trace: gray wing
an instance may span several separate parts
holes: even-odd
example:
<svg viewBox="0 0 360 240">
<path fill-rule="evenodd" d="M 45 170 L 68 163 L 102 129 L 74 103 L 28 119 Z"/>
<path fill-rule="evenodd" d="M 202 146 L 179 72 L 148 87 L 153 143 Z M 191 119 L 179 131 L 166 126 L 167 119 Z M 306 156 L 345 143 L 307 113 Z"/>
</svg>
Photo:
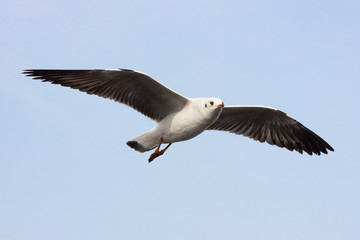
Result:
<svg viewBox="0 0 360 240">
<path fill-rule="evenodd" d="M 176 93 L 145 74 L 138 72 L 124 69 L 102 70 L 37 70 L 25 70 L 23 73 L 35 79 L 53 83 L 79 90 L 89 94 L 93 94 L 125 104 L 133 108 L 147 116 L 155 120 L 159 121 L 169 114 L 175 112 L 180 111 L 186 104 L 188 99 Z"/>
<path fill-rule="evenodd" d="M 272 108 L 260 106 L 229 106 L 223 108 L 223 111 L 215 123 L 208 127 L 208 130 L 219 130 L 228 131 L 236 134 L 240 134 L 261 142 L 266 142 L 272 145 L 276 145 L 280 147 L 284 147 L 291 151 L 295 150 L 301 153 L 304 151 L 310 155 L 314 153 L 318 155 L 322 153 L 327 153 L 327 149 L 333 151 L 335 150 L 326 142 L 316 134 L 291 117 L 280 111 Z"/>
</svg>

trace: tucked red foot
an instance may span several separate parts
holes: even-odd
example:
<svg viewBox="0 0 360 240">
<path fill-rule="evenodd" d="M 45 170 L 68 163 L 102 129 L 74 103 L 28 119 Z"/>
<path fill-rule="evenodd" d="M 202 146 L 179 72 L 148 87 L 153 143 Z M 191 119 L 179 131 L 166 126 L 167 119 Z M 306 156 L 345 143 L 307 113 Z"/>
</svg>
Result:
<svg viewBox="0 0 360 240">
<path fill-rule="evenodd" d="M 156 158 L 163 154 L 170 146 L 171 144 L 170 142 L 163 150 L 159 151 L 161 145 L 163 141 L 163 140 L 161 137 L 157 148 L 153 154 L 151 154 L 151 155 L 148 161 L 149 161 L 149 163 L 155 159 Z"/>
</svg>

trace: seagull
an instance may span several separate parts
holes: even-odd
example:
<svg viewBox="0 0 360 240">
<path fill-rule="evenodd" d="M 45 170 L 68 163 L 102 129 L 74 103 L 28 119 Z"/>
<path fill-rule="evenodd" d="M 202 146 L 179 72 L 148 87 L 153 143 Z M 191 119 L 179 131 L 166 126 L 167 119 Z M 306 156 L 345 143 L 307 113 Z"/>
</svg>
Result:
<svg viewBox="0 0 360 240">
<path fill-rule="evenodd" d="M 334 150 L 329 144 L 316 134 L 282 111 L 267 106 L 243 106 L 239 105 L 225 106 L 222 100 L 216 97 L 202 98 L 188 98 L 177 93 L 163 85 L 146 74 L 138 71 L 123 69 L 68 70 L 44 69 L 23 70 L 25 75 L 41 81 L 68 87 L 109 99 L 128 105 L 146 116 L 156 121 L 156 125 L 149 131 L 128 141 L 127 145 L 139 152 L 145 152 L 155 149 L 148 160 L 150 162 L 164 153 L 173 143 L 188 140 L 207 130 L 220 130 L 246 136 L 260 142 L 264 142 L 301 153 L 305 152 L 310 155 L 315 154 L 327 153 Z M 161 144 L 168 145 L 160 151 Z"/>
</svg>

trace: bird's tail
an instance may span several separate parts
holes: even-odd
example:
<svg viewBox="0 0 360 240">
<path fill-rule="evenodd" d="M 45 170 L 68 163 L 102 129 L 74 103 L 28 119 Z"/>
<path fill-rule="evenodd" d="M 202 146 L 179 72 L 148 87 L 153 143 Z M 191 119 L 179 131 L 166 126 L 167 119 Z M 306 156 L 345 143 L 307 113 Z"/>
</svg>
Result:
<svg viewBox="0 0 360 240">
<path fill-rule="evenodd" d="M 154 136 L 151 132 L 147 132 L 147 133 L 132 139 L 127 142 L 126 144 L 137 151 L 141 152 L 145 152 L 155 148 L 156 147 L 157 147 L 160 137 L 158 137 Z"/>
<path fill-rule="evenodd" d="M 144 147 L 136 141 L 132 140 L 131 140 L 126 143 L 129 147 L 130 147 L 136 150 L 137 151 L 141 152 L 145 152 L 144 149 Z"/>
</svg>

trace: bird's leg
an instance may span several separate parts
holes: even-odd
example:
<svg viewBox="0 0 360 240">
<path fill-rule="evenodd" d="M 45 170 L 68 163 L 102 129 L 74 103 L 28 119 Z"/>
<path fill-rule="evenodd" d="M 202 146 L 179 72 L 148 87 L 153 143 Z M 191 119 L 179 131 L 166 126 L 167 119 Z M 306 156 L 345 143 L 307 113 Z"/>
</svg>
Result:
<svg viewBox="0 0 360 240">
<path fill-rule="evenodd" d="M 161 145 L 163 141 L 163 140 L 161 137 L 157 148 L 153 154 L 151 154 L 151 155 L 148 161 L 149 161 L 149 163 L 155 159 L 156 157 L 161 156 L 157 153 L 159 153 L 159 150 Z"/>
<path fill-rule="evenodd" d="M 163 154 L 170 146 L 171 144 L 170 142 L 164 149 L 160 151 L 156 151 L 151 155 L 149 159 L 149 163 L 155 159 L 156 158 Z"/>
<path fill-rule="evenodd" d="M 157 148 L 155 151 L 150 157 L 148 161 L 149 161 L 149 163 L 155 159 L 157 157 L 161 155 L 170 147 L 171 143 L 168 144 L 163 150 L 159 151 L 161 145 L 163 141 L 163 140 L 161 137 Z"/>
</svg>

